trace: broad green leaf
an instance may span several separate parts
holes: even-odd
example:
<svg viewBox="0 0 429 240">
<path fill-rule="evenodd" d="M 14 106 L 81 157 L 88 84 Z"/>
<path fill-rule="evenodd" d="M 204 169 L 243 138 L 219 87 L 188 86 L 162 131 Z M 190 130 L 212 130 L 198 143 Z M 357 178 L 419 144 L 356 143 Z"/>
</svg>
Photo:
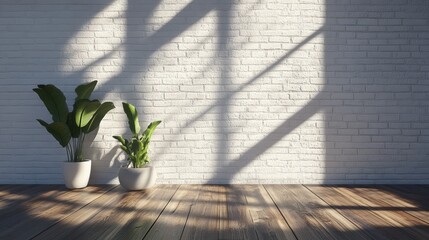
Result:
<svg viewBox="0 0 429 240">
<path fill-rule="evenodd" d="M 138 113 L 134 105 L 124 102 L 121 104 L 123 105 L 123 109 L 126 114 L 128 118 L 129 124 L 130 129 L 134 136 L 137 136 L 140 132 L 141 129 L 139 124 Z"/>
<path fill-rule="evenodd" d="M 38 88 L 34 88 L 33 91 L 37 93 L 40 99 L 41 99 L 52 116 L 52 120 L 55 122 L 66 122 L 67 120 L 68 108 L 65 97 L 61 90 L 53 85 L 49 84 L 47 85 L 38 85 Z"/>
<path fill-rule="evenodd" d="M 148 138 L 144 138 L 146 139 L 142 140 L 144 144 L 144 151 L 146 151 L 147 152 L 149 147 L 150 139 Z"/>
<path fill-rule="evenodd" d="M 67 146 L 71 138 L 71 134 L 69 129 L 66 123 L 60 122 L 54 122 L 45 126 L 47 130 L 60 144 L 63 147 Z M 43 125 L 46 123 L 41 123 L 44 121 L 38 121 Z"/>
<path fill-rule="evenodd" d="M 105 102 L 100 105 L 87 125 L 83 127 L 83 132 L 86 133 L 92 132 L 94 130 L 99 126 L 102 120 L 109 111 L 115 108 L 114 104 L 111 102 Z"/>
<path fill-rule="evenodd" d="M 40 119 L 37 119 L 37 120 L 40 124 L 46 128 L 49 124 L 46 122 Z"/>
<path fill-rule="evenodd" d="M 95 100 L 91 101 L 87 99 L 81 99 L 76 103 L 76 107 L 75 112 L 76 110 L 75 117 L 76 125 L 80 128 L 82 128 L 86 126 L 91 120 L 95 115 L 99 108 L 101 104 L 98 100 Z"/>
<path fill-rule="evenodd" d="M 143 154 L 145 154 L 145 152 L 148 152 L 144 150 L 144 146 L 142 142 L 140 141 L 138 141 L 139 145 L 139 150 L 138 148 L 137 156 L 139 160 L 143 160 L 142 159 Z"/>
<path fill-rule="evenodd" d="M 137 152 L 137 157 L 140 161 L 141 160 L 144 153 L 140 148 L 140 151 Z"/>
<path fill-rule="evenodd" d="M 121 136 L 113 136 L 113 138 L 117 140 L 124 146 L 126 146 L 126 144 L 125 139 Z"/>
<path fill-rule="evenodd" d="M 150 162 L 149 155 L 147 151 L 142 155 L 142 159 L 141 157 L 143 164 L 144 165 Z"/>
<path fill-rule="evenodd" d="M 75 91 L 77 95 L 75 101 L 83 99 L 89 99 L 94 89 L 97 84 L 97 81 L 92 81 L 92 82 L 84 84 L 82 84 L 77 87 L 76 87 Z"/>
<path fill-rule="evenodd" d="M 150 140 L 153 134 L 153 133 L 158 125 L 162 122 L 160 121 L 155 121 L 149 124 L 149 125 L 143 134 L 144 137 L 147 142 L 148 144 Z"/>
<path fill-rule="evenodd" d="M 67 124 L 70 130 L 72 138 L 78 138 L 80 134 L 80 128 L 76 125 L 75 116 L 75 111 L 68 113 L 68 115 Z"/>
<path fill-rule="evenodd" d="M 134 153 L 138 153 L 138 152 L 140 148 L 140 144 L 138 143 L 140 143 L 137 139 L 133 139 L 131 143 L 132 149 L 132 150 Z"/>
<path fill-rule="evenodd" d="M 122 145 L 120 146 L 122 150 L 126 153 L 127 153 L 128 156 L 130 152 L 129 151 L 125 146 Z"/>
</svg>

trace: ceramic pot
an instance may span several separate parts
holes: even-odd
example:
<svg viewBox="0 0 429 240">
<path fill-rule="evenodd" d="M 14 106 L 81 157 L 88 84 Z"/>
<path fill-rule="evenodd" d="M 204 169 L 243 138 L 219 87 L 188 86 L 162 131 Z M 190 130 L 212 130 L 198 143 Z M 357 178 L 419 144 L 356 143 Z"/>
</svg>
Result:
<svg viewBox="0 0 429 240">
<path fill-rule="evenodd" d="M 89 181 L 91 169 L 91 160 L 85 160 L 81 162 L 64 162 L 63 167 L 64 180 L 65 182 L 66 187 L 70 189 L 83 188 L 87 186 Z"/>
<path fill-rule="evenodd" d="M 151 187 L 155 184 L 156 178 L 156 171 L 154 167 L 149 166 L 141 168 L 131 168 L 121 167 L 118 175 L 119 181 L 121 186 L 127 190 L 141 190 L 146 189 Z"/>
</svg>

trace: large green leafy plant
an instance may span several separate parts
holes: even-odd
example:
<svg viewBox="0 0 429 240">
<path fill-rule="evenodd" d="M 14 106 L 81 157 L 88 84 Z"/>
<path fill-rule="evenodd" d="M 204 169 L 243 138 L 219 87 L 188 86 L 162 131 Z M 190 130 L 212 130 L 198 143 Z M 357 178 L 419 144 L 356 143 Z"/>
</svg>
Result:
<svg viewBox="0 0 429 240">
<path fill-rule="evenodd" d="M 149 124 L 146 130 L 141 134 L 140 133 L 141 129 L 139 123 L 138 114 L 136 108 L 131 104 L 123 102 L 123 109 L 127 116 L 129 122 L 129 126 L 131 131 L 133 135 L 130 139 L 125 139 L 121 136 L 112 136 L 116 139 L 121 143 L 121 148 L 127 155 L 127 167 L 140 168 L 144 167 L 150 160 L 148 153 L 149 143 L 154 131 L 161 121 L 155 121 Z"/>
<path fill-rule="evenodd" d="M 75 90 L 76 96 L 72 111 L 70 113 L 66 102 L 66 98 L 61 90 L 51 84 L 45 85 L 38 85 L 38 87 L 33 89 L 46 106 L 47 110 L 51 113 L 53 122 L 48 123 L 40 119 L 36 120 L 57 140 L 61 146 L 66 148 L 68 161 L 73 162 L 79 162 L 84 160 L 83 155 L 84 140 L 86 135 L 99 127 L 101 121 L 108 112 L 116 107 L 112 102 L 101 103 L 99 100 L 91 100 L 89 99 L 98 81 L 92 81 L 92 82 L 80 85 Z"/>
</svg>

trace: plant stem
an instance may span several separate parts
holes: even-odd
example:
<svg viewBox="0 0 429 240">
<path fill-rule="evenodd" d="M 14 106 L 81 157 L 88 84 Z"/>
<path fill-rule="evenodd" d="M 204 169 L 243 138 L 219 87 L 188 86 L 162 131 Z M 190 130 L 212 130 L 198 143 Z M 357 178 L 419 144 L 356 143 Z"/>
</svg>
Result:
<svg viewBox="0 0 429 240">
<path fill-rule="evenodd" d="M 80 157 L 79 155 L 80 160 L 83 160 L 83 148 L 86 135 L 84 132 L 82 135 L 82 139 L 80 149 Z"/>
<path fill-rule="evenodd" d="M 67 161 L 71 161 L 70 148 L 70 141 L 66 147 L 67 157 Z"/>
<path fill-rule="evenodd" d="M 86 134 L 81 132 L 80 133 L 77 139 L 76 138 L 74 153 L 75 151 L 74 161 L 78 162 L 84 160 L 82 159 L 84 142 Z"/>
</svg>

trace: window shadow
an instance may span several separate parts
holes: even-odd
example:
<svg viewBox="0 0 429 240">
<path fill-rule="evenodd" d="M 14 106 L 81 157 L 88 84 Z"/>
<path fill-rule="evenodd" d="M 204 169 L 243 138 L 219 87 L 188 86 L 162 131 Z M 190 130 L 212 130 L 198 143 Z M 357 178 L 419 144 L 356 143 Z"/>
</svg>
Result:
<svg viewBox="0 0 429 240">
<path fill-rule="evenodd" d="M 429 52 L 421 50 L 425 48 L 429 19 L 429 4 L 425 2 L 414 2 L 410 3 L 400 2 L 393 4 L 383 1 L 373 6 L 374 11 L 366 11 L 369 7 L 367 1 L 359 1 L 352 4 L 326 0 L 325 26 L 320 30 L 324 35 L 324 45 L 325 81 L 323 89 L 305 106 L 249 149 L 223 167 L 209 182 L 214 183 L 231 183 L 234 176 L 287 135 L 318 112 L 324 112 L 324 145 L 325 151 L 323 172 L 321 182 L 326 183 L 404 183 L 427 182 L 427 171 L 429 164 L 426 160 L 429 153 L 426 133 L 429 99 L 426 90 L 428 72 Z M 269 71 L 288 56 L 287 54 L 248 83 L 253 82 L 261 75 Z M 295 48 L 299 48 L 321 32 L 315 32 Z M 192 120 L 196 120 L 217 106 L 214 105 Z"/>
<path fill-rule="evenodd" d="M 2 77 L 18 80 L 19 91 L 24 92 L 23 88 L 29 79 L 43 79 L 66 87 L 70 94 L 77 81 L 81 81 L 89 69 L 119 52 L 124 55 L 119 73 L 100 85 L 100 93 L 120 92 L 120 100 L 138 103 L 139 112 L 146 113 L 147 105 L 145 91 L 137 90 L 148 85 L 146 77 L 151 66 L 159 63 L 150 61 L 153 55 L 211 12 L 216 12 L 218 21 L 216 36 L 217 40 L 216 50 L 218 57 L 213 59 L 214 64 L 221 66 L 217 76 L 219 99 L 181 127 L 187 128 L 211 112 L 217 111 L 216 128 L 219 137 L 216 141 L 216 161 L 218 165 L 209 183 L 229 183 L 244 168 L 256 160 L 282 139 L 317 113 L 323 113 L 324 149 L 322 183 L 391 183 L 427 182 L 428 157 L 428 140 L 429 98 L 427 93 L 429 54 L 427 47 L 429 15 L 429 3 L 425 1 L 380 1 L 368 8 L 368 1 L 344 2 L 325 0 L 325 24 L 276 61 L 236 89 L 231 88 L 231 52 L 234 47 L 230 45 L 233 4 L 231 0 L 213 1 L 193 0 L 180 10 L 166 23 L 156 30 L 152 29 L 150 21 L 153 13 L 160 6 L 157 0 L 128 0 L 124 16 L 126 32 L 121 45 L 66 76 L 60 76 L 58 68 L 64 46 L 83 26 L 112 2 L 96 1 L 89 5 L 74 5 L 61 16 L 54 12 L 47 12 L 46 18 L 36 19 L 30 30 L 26 23 L 2 34 L 0 41 L 12 49 L 4 52 L 6 57 L 12 54 L 10 65 L 0 66 L 8 70 Z M 225 126 L 233 104 L 234 96 L 269 73 L 302 47 L 320 34 L 324 34 L 324 85 L 319 93 L 301 109 L 274 129 L 235 159 L 227 159 L 225 153 L 231 152 L 231 126 Z M 44 4 L 14 6 L 31 18 L 31 10 L 41 10 Z M 29 46 L 30 43 L 41 51 L 20 51 L 21 56 L 13 55 L 13 48 Z M 105 156 L 102 165 L 111 157 L 115 157 L 114 150 L 105 154 L 104 150 L 96 149 L 95 156 Z M 58 36 L 56 44 L 47 44 L 45 33 L 51 33 Z M 14 69 L 14 58 L 28 59 L 27 64 Z M 94 175 L 106 176 L 104 171 L 108 166 L 97 165 Z M 26 150 L 33 151 L 49 140 L 31 143 Z M 13 87 L 5 86 L 1 93 L 11 97 L 13 93 Z M 29 117 L 18 110 L 9 110 L 18 117 Z M 6 16 L 11 14 L 8 7 L 1 7 L 0 12 Z M 64 28 L 48 24 L 51 20 L 63 23 Z M 117 177 L 115 171 L 102 181 L 109 181 Z M 13 42 L 20 33 L 24 36 L 17 44 Z M 47 155 L 58 154 L 48 149 Z M 30 113 L 38 114 L 37 109 Z M 35 45 L 33 41 L 42 41 Z M 161 80 L 153 84 L 162 84 Z M 33 161 L 33 157 L 24 161 Z M 78 10 L 85 7 L 85 11 Z"/>
<path fill-rule="evenodd" d="M 153 27 L 149 22 L 155 9 L 159 7 L 160 1 L 156 0 L 147 0 L 143 1 L 133 0 L 128 0 L 126 14 L 126 35 L 122 44 L 124 59 L 120 72 L 105 82 L 101 88 L 105 87 L 104 92 L 116 91 L 121 93 L 121 101 L 137 103 L 138 111 L 144 115 L 146 115 L 147 101 L 145 88 L 151 85 L 162 85 L 163 81 L 160 77 L 158 82 L 147 83 L 147 76 L 148 70 L 151 66 L 159 64 L 162 65 L 162 60 L 158 59 L 159 63 L 152 61 L 153 55 L 159 51 L 165 45 L 175 41 L 175 39 L 207 15 L 210 11 L 218 11 L 220 40 L 217 51 L 222 52 L 227 54 L 228 31 L 223 26 L 229 27 L 228 22 L 229 17 L 227 11 L 230 11 L 230 5 L 233 3 L 229 0 L 214 1 L 194 0 L 189 3 L 179 11 L 167 22 L 154 32 Z M 229 65 L 227 59 L 213 59 L 214 62 L 226 67 Z M 219 78 L 223 81 L 227 79 L 228 72 L 226 69 Z M 227 112 L 228 104 L 223 104 L 224 109 L 220 112 Z M 111 177 L 107 182 L 116 177 L 116 171 Z M 108 155 L 115 155 L 115 152 L 110 151 Z M 224 135 L 228 134 L 227 129 L 224 129 Z M 221 120 L 225 116 L 221 114 Z"/>
<path fill-rule="evenodd" d="M 326 85 L 330 88 L 326 92 L 333 103 L 325 109 L 325 145 L 326 149 L 324 179 L 324 183 L 372 184 L 377 183 L 427 183 L 429 164 L 427 160 L 429 153 L 427 138 L 429 97 L 427 93 L 429 52 L 424 50 L 428 40 L 429 28 L 429 3 L 425 1 L 379 1 L 372 3 L 363 0 L 353 1 L 353 4 L 331 0 L 326 0 L 325 49 L 325 71 Z"/>
<path fill-rule="evenodd" d="M 12 105 L 3 104 L 0 108 L 1 115 L 0 122 L 8 127 L 0 129 L 2 146 L 0 163 L 4 171 L 1 182 L 6 183 L 43 183 L 62 182 L 62 177 L 60 173 L 62 161 L 66 159 L 63 150 L 57 146 L 55 140 L 41 128 L 35 120 L 37 118 L 45 118 L 47 113 L 32 91 L 36 84 L 55 84 L 64 91 L 68 99 L 72 99 L 74 95 L 73 88 L 84 79 L 87 69 L 104 59 L 96 59 L 79 70 L 70 69 L 72 64 L 82 60 L 70 59 L 64 56 L 71 51 L 64 48 L 75 35 L 83 30 L 87 30 L 87 23 L 113 3 L 113 0 L 96 0 L 88 4 L 84 1 L 76 1 L 66 6 L 42 0 L 35 2 L 26 2 L 8 1 L 2 2 L 0 9 L 1 32 L 0 37 L 0 75 L 1 81 L 0 94 L 3 101 L 16 103 Z M 60 71 L 62 65 L 67 65 L 67 70 Z M 18 170 L 29 166 L 29 171 Z M 14 165 L 9 164 L 10 159 L 14 159 Z M 90 37 L 83 39 L 90 41 Z M 58 160 L 58 156 L 64 156 Z M 111 56 L 106 54 L 105 58 Z M 23 142 L 26 142 L 23 149 Z M 54 147 L 45 147 L 50 145 Z"/>
</svg>

